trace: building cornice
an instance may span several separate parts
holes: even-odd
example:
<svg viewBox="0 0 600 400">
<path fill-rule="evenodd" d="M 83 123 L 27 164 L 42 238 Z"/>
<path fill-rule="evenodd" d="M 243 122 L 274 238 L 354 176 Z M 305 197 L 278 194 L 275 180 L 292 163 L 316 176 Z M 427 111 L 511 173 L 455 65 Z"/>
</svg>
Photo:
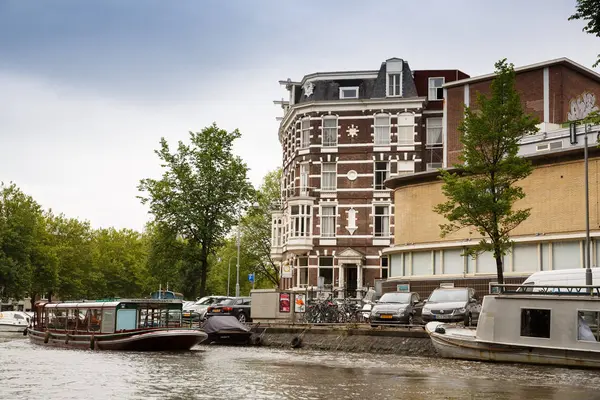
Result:
<svg viewBox="0 0 600 400">
<path fill-rule="evenodd" d="M 566 65 L 597 81 L 600 81 L 600 74 L 590 69 L 567 58 L 563 57 L 564 58 L 553 59 L 538 63 L 513 68 L 516 73 L 539 69 L 555 65 Z M 455 81 L 444 84 L 442 87 L 449 88 L 491 79 L 497 74 L 495 73 L 492 73 Z"/>
</svg>

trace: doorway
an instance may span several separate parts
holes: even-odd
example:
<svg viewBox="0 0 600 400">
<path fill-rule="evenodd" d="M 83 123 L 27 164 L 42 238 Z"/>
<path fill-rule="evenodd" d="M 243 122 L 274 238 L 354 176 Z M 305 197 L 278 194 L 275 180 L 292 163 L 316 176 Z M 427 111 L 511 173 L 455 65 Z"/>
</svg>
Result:
<svg viewBox="0 0 600 400">
<path fill-rule="evenodd" d="M 353 264 L 346 264 L 344 270 L 344 279 L 346 290 L 346 297 L 356 297 L 357 284 L 358 272 L 357 266 Z"/>
</svg>

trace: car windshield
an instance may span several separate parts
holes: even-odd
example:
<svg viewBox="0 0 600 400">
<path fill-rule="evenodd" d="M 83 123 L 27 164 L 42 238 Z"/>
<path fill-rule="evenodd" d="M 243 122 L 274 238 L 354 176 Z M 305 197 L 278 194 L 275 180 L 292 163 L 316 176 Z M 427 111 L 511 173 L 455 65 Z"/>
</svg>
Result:
<svg viewBox="0 0 600 400">
<path fill-rule="evenodd" d="M 386 293 L 380 298 L 379 302 L 384 303 L 400 303 L 405 304 L 409 303 L 411 295 L 410 293 Z"/>
<path fill-rule="evenodd" d="M 235 303 L 235 299 L 224 299 L 217 304 L 220 305 L 231 305 Z"/>
<path fill-rule="evenodd" d="M 199 305 L 210 305 L 214 303 L 214 299 L 211 297 L 203 297 L 194 304 Z"/>
<path fill-rule="evenodd" d="M 453 302 L 468 301 L 468 294 L 467 290 L 434 290 L 427 301 L 432 302 Z"/>
</svg>

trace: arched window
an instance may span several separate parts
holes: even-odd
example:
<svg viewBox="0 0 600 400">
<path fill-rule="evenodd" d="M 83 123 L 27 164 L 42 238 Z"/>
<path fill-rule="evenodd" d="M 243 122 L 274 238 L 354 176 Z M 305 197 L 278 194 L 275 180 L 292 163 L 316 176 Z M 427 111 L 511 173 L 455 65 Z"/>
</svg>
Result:
<svg viewBox="0 0 600 400">
<path fill-rule="evenodd" d="M 374 145 L 390 145 L 390 118 L 389 114 L 377 114 L 374 118 Z"/>
<path fill-rule="evenodd" d="M 398 138 L 398 144 L 403 145 L 413 145 L 415 132 L 414 131 L 415 122 L 415 118 L 413 113 L 403 113 L 398 116 L 398 122 L 397 126 L 398 132 L 397 136 Z"/>
<path fill-rule="evenodd" d="M 322 130 L 322 147 L 333 147 L 337 146 L 338 134 L 338 120 L 337 116 L 327 116 L 323 117 Z"/>
</svg>

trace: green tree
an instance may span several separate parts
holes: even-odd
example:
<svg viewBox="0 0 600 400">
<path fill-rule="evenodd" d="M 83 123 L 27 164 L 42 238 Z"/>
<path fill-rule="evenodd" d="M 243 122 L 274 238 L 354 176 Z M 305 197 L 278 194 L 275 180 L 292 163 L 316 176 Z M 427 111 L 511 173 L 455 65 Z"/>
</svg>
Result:
<svg viewBox="0 0 600 400">
<path fill-rule="evenodd" d="M 252 208 L 242 219 L 242 247 L 250 265 L 250 272 L 256 273 L 256 284 L 261 287 L 264 279 L 271 286 L 278 287 L 280 281 L 279 268 L 271 257 L 271 231 L 272 227 L 271 214 L 274 205 L 278 205 L 281 200 L 280 179 L 281 181 L 281 168 L 270 172 L 263 178 L 263 182 L 256 193 L 256 202 L 259 207 Z"/>
<path fill-rule="evenodd" d="M 37 236 L 40 222 L 41 210 L 39 204 L 34 201 L 32 197 L 25 194 L 13 183 L 6 185 L 0 182 L 0 299 L 14 298 L 21 299 L 28 293 L 30 286 L 32 256 L 35 250 Z"/>
<path fill-rule="evenodd" d="M 39 216 L 39 221 L 37 225 L 35 243 L 32 255 L 31 262 L 32 269 L 30 283 L 29 294 L 32 305 L 39 296 L 44 296 L 56 291 L 59 278 L 58 274 L 59 260 L 53 244 L 53 237 L 50 231 L 50 222 L 53 217 L 51 213 L 46 212 Z"/>
<path fill-rule="evenodd" d="M 531 163 L 518 155 L 519 141 L 523 136 L 537 132 L 537 121 L 523 110 L 519 95 L 515 88 L 515 73 L 512 64 L 507 64 L 505 59 L 496 63 L 496 75 L 491 85 L 491 97 L 488 98 L 479 93 L 474 108 L 465 107 L 465 117 L 459 128 L 461 134 L 460 139 L 463 149 L 460 159 L 463 165 L 457 165 L 458 172 L 441 171 L 441 176 L 444 182 L 442 190 L 448 200 L 433 209 L 448 220 L 447 224 L 440 225 L 442 237 L 464 227 L 473 227 L 484 237 L 478 244 L 468 249 L 467 254 L 472 255 L 491 250 L 496 261 L 498 281 L 501 285 L 504 281 L 502 257 L 510 250 L 511 244 L 509 233 L 530 215 L 530 209 L 513 210 L 514 203 L 525 196 L 523 189 L 514 184 L 527 176 L 532 172 Z"/>
<path fill-rule="evenodd" d="M 573 15 L 570 16 L 568 20 L 582 20 L 587 22 L 583 29 L 584 32 L 600 37 L 600 1 L 596 0 L 577 0 L 576 11 Z M 598 55 L 597 60 L 593 65 L 593 67 L 597 67 L 600 63 L 600 55 Z"/>
<path fill-rule="evenodd" d="M 198 262 L 187 268 L 187 281 L 191 283 L 193 291 L 201 296 L 205 294 L 207 276 L 209 268 L 209 255 L 214 253 L 221 244 L 226 234 L 236 222 L 240 211 L 240 205 L 249 200 L 252 194 L 252 188 L 247 179 L 248 168 L 244 162 L 232 152 L 233 142 L 241 136 L 238 130 L 228 132 L 219 128 L 214 124 L 196 133 L 190 132 L 190 145 L 180 141 L 176 152 L 172 153 L 166 140 L 162 137 L 159 148 L 156 152 L 165 171 L 160 179 L 142 179 L 138 189 L 146 195 L 139 197 L 143 204 L 148 204 L 157 222 L 164 224 L 183 237 L 191 248 L 199 251 Z"/>
</svg>

